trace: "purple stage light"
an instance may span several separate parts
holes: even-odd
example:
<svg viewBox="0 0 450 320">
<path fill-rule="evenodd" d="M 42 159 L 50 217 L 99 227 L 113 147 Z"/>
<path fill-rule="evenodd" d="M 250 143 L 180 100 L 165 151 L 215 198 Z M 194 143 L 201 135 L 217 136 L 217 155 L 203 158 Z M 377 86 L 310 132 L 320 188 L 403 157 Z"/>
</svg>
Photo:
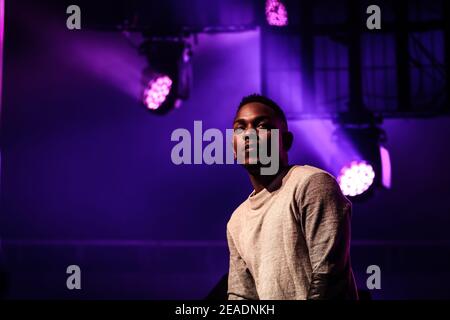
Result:
<svg viewBox="0 0 450 320">
<path fill-rule="evenodd" d="M 380 154 L 382 170 L 382 183 L 385 188 L 390 189 L 391 187 L 391 166 L 390 155 L 388 150 L 382 146 L 380 146 Z"/>
<path fill-rule="evenodd" d="M 163 75 L 149 81 L 147 87 L 144 91 L 144 103 L 148 109 L 155 110 L 159 108 L 163 104 L 170 92 L 173 83 L 169 76 Z"/>
<path fill-rule="evenodd" d="M 373 167 L 365 161 L 352 161 L 349 166 L 343 167 L 337 180 L 344 195 L 349 196 L 356 196 L 361 194 L 369 189 L 373 182 L 375 177 L 375 173 Z"/>
<path fill-rule="evenodd" d="M 279 0 L 267 0 L 266 3 L 265 9 L 266 15 L 266 19 L 269 25 L 274 26 L 286 26 L 288 23 L 288 15 L 287 10 L 284 4 Z"/>
</svg>

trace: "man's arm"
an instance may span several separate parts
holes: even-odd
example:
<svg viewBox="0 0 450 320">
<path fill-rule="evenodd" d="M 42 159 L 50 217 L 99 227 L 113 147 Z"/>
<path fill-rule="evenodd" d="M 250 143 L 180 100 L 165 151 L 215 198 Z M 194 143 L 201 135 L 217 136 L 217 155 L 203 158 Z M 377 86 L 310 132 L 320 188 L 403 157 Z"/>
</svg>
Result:
<svg viewBox="0 0 450 320">
<path fill-rule="evenodd" d="M 323 299 L 350 298 L 355 290 L 351 271 L 349 254 L 350 242 L 350 236 L 351 204 L 342 193 L 338 184 L 333 177 L 325 173 L 316 173 L 310 177 L 304 190 L 301 201 L 302 209 L 302 220 L 312 268 L 312 274 L 307 299 Z"/>
<path fill-rule="evenodd" d="M 240 255 L 237 250 L 233 239 L 228 229 L 227 230 L 227 237 L 228 245 L 230 253 L 229 272 L 228 277 L 228 300 L 258 300 L 259 298 L 256 291 L 256 287 L 252 276 L 244 261 Z"/>
</svg>

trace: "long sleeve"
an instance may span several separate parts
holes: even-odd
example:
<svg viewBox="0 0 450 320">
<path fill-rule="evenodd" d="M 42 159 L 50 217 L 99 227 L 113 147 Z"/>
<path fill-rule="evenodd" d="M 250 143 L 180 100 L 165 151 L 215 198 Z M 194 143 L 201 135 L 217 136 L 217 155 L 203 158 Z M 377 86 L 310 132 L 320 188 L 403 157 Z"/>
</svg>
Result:
<svg viewBox="0 0 450 320">
<path fill-rule="evenodd" d="M 227 230 L 227 238 L 230 255 L 230 259 L 228 279 L 228 300 L 259 300 L 258 295 L 256 291 L 256 287 L 252 276 L 244 261 L 237 250 L 233 239 L 228 229 Z"/>
<path fill-rule="evenodd" d="M 350 264 L 350 236 L 351 204 L 342 193 L 338 184 L 334 178 L 327 173 L 318 173 L 311 176 L 305 187 L 302 197 L 302 221 L 312 269 L 311 280 L 307 299 L 352 299 L 357 297 L 356 290 Z"/>
</svg>

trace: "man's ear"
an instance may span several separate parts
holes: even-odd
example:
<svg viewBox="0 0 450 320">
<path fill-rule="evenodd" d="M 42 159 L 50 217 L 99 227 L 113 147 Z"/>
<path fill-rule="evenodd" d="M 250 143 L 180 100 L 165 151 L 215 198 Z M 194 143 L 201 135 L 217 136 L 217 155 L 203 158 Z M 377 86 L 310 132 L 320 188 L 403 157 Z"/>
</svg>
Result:
<svg viewBox="0 0 450 320">
<path fill-rule="evenodd" d="M 286 151 L 288 151 L 291 149 L 293 142 L 294 137 L 293 136 L 292 132 L 288 131 L 282 134 L 282 140 L 283 146 Z"/>
</svg>

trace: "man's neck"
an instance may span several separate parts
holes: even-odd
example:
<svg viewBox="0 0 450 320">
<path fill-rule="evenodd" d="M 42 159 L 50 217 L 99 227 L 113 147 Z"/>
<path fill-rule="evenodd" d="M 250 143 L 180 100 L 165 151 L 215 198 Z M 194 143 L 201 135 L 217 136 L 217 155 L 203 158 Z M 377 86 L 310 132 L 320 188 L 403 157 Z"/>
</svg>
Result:
<svg viewBox="0 0 450 320">
<path fill-rule="evenodd" d="M 256 173 L 252 173 L 251 171 L 248 171 L 249 177 L 252 184 L 254 188 L 256 194 L 258 193 L 269 186 L 279 175 L 284 175 L 288 170 L 289 166 L 288 165 L 284 165 L 280 167 L 276 175 L 262 175 L 260 174 L 260 170 L 258 169 Z"/>
</svg>

